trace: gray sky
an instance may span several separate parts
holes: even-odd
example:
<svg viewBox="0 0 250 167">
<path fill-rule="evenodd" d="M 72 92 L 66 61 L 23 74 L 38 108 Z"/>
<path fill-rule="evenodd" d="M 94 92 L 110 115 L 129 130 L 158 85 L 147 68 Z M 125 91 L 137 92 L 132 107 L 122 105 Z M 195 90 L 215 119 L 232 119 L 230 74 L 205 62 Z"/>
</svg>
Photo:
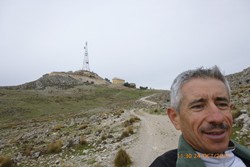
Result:
<svg viewBox="0 0 250 167">
<path fill-rule="evenodd" d="M 0 0 L 0 86 L 15 85 L 36 80 L 46 73 L 57 71 L 74 71 L 82 69 L 85 42 L 88 41 L 90 69 L 102 77 L 110 79 L 117 77 L 135 83 L 139 86 L 147 86 L 152 88 L 169 89 L 174 78 L 182 71 L 203 66 L 207 68 L 217 64 L 225 74 L 229 74 L 241 71 L 250 66 L 250 0 L 104 0 Z"/>
</svg>

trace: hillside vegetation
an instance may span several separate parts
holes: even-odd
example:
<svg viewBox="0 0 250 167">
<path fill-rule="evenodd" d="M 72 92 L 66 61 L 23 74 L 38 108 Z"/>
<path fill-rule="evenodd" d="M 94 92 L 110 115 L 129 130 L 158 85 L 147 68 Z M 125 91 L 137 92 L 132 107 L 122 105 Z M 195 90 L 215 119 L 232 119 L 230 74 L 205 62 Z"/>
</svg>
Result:
<svg viewBox="0 0 250 167">
<path fill-rule="evenodd" d="M 111 88 L 106 86 L 88 85 L 83 85 L 81 86 L 77 86 L 73 88 L 65 89 L 49 87 L 43 90 L 33 90 L 3 89 L 5 88 L 0 89 L 0 112 L 1 116 L 0 118 L 1 126 L 3 126 L 3 123 L 24 122 L 31 119 L 42 120 L 51 117 L 58 118 L 59 116 L 68 115 L 72 115 L 80 113 L 85 113 L 86 115 L 90 115 L 95 114 L 92 112 L 100 111 L 98 112 L 105 111 L 111 109 L 126 108 L 130 108 L 133 102 L 141 97 L 149 95 L 160 91 L 152 90 L 147 90 L 131 89 L 127 88 L 119 89 Z"/>
<path fill-rule="evenodd" d="M 136 139 L 136 133 L 140 125 L 140 119 L 132 115 L 130 111 L 140 109 L 155 114 L 165 114 L 165 108 L 169 106 L 169 91 L 157 90 L 150 89 L 144 90 L 113 85 L 107 80 L 100 77 L 94 73 L 83 71 L 75 72 L 59 72 L 47 74 L 35 81 L 21 85 L 12 87 L 0 87 L 0 132 L 1 136 L 0 141 L 0 166 L 62 166 L 76 166 L 91 167 L 112 166 L 117 150 L 127 149 L 132 142 Z M 234 117 L 234 129 L 233 138 L 242 144 L 248 146 L 250 145 L 250 120 L 249 116 L 250 108 L 250 68 L 238 73 L 227 76 L 232 88 L 232 101 L 234 105 L 233 113 Z M 148 100 L 152 101 L 148 104 L 144 102 Z M 150 96 L 146 99 L 142 97 Z M 138 99 L 144 99 L 139 102 Z"/>
<path fill-rule="evenodd" d="M 134 134 L 137 130 L 140 124 L 134 124 L 140 120 L 130 115 L 126 110 L 133 108 L 136 100 L 145 96 L 161 92 L 156 90 L 142 90 L 123 87 L 115 88 L 105 85 L 83 84 L 72 87 L 47 87 L 44 89 L 20 89 L 20 87 L 9 87 L 0 89 L 0 132 L 1 136 L 0 141 L 0 165 L 21 166 L 87 166 L 107 166 L 111 165 L 117 151 L 121 148 L 126 148 L 135 138 Z"/>
</svg>

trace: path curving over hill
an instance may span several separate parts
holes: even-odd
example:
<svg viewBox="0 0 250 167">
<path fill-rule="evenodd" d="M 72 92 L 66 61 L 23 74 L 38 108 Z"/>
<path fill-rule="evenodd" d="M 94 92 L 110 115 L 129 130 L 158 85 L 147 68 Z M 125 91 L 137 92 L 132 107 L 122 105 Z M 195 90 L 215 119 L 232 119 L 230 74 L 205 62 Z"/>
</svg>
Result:
<svg viewBox="0 0 250 167">
<path fill-rule="evenodd" d="M 132 159 L 133 163 L 132 167 L 145 167 L 149 166 L 156 157 L 160 155 L 169 150 L 176 148 L 178 144 L 178 140 L 180 133 L 180 132 L 176 130 L 169 119 L 166 115 L 152 115 L 145 112 L 144 113 L 143 109 L 137 111 L 133 110 L 130 111 L 132 115 L 134 115 L 140 118 L 141 120 L 141 125 L 140 129 L 138 133 L 138 140 L 133 143 L 128 151 L 128 152 Z"/>
</svg>

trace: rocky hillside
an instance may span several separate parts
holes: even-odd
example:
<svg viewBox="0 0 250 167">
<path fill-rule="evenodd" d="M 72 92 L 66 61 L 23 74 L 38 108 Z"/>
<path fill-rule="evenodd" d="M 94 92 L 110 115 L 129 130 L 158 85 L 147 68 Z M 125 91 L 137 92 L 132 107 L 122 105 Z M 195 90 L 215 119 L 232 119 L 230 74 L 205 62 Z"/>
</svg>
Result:
<svg viewBox="0 0 250 167">
<path fill-rule="evenodd" d="M 232 74 L 226 76 L 228 81 L 230 82 L 231 89 L 234 90 L 238 89 L 238 88 L 246 86 L 250 86 L 250 67 L 248 68 L 247 68 L 240 72 Z"/>
<path fill-rule="evenodd" d="M 68 118 L 60 119 L 49 119 L 42 121 L 32 120 L 26 123 L 18 125 L 14 125 L 0 129 L 1 134 L 0 145 L 0 166 L 11 164 L 11 166 L 19 166 L 24 167 L 28 166 L 39 167 L 49 166 L 60 167 L 104 167 L 113 166 L 113 162 L 117 152 L 120 148 L 127 149 L 132 142 L 137 137 L 133 134 L 138 130 L 140 120 L 124 110 L 118 110 L 114 111 L 107 111 L 98 113 L 91 116 L 87 116 L 82 114 L 72 115 Z"/>
<path fill-rule="evenodd" d="M 250 112 L 250 67 L 246 69 L 245 69 L 241 72 L 240 72 L 226 76 L 230 84 L 232 91 L 232 100 L 235 106 L 235 109 L 238 110 L 248 110 L 246 111 Z"/>
<path fill-rule="evenodd" d="M 157 93 L 157 91 L 126 88 L 122 89 L 111 88 L 107 86 L 91 84 L 92 85 L 82 84 L 71 88 L 46 87 L 45 89 L 12 89 L 0 88 L 0 135 L 0 167 L 5 166 L 17 166 L 24 167 L 28 166 L 41 167 L 47 166 L 62 167 L 102 167 L 113 166 L 115 157 L 120 148 L 127 150 L 130 145 L 136 138 L 136 134 L 141 121 L 129 112 L 136 100 L 142 97 Z"/>
<path fill-rule="evenodd" d="M 83 84 L 87 85 L 91 84 L 100 85 L 109 85 L 110 83 L 99 76 L 95 73 L 87 71 L 79 70 L 81 71 L 71 72 L 54 72 L 47 74 L 43 75 L 42 77 L 37 80 L 18 86 L 18 88 L 25 89 L 45 89 L 46 87 L 50 87 L 54 86 L 62 88 L 68 88 Z"/>
<path fill-rule="evenodd" d="M 234 127 L 235 131 L 233 134 L 234 139 L 242 144 L 246 145 L 250 148 L 250 130 L 249 132 L 250 126 L 250 116 L 249 118 L 250 112 L 250 67 L 246 69 L 245 69 L 241 72 L 240 72 L 226 76 L 230 84 L 232 91 L 232 101 L 234 105 L 233 111 L 234 121 Z"/>
</svg>

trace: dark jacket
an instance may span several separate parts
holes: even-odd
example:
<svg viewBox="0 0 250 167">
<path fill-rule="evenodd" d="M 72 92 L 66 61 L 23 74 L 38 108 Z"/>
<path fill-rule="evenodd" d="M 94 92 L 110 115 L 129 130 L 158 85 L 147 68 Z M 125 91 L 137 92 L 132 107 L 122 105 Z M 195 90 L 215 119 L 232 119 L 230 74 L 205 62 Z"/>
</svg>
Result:
<svg viewBox="0 0 250 167">
<path fill-rule="evenodd" d="M 185 140 L 181 134 L 179 141 L 178 150 L 177 149 L 171 150 L 165 153 L 154 160 L 150 167 L 205 167 L 205 165 L 201 159 L 193 156 L 197 155 L 195 151 Z M 233 141 L 232 141 L 235 146 L 235 151 L 234 149 L 233 153 L 242 160 L 247 167 L 250 167 L 250 150 L 243 146 Z"/>
</svg>

